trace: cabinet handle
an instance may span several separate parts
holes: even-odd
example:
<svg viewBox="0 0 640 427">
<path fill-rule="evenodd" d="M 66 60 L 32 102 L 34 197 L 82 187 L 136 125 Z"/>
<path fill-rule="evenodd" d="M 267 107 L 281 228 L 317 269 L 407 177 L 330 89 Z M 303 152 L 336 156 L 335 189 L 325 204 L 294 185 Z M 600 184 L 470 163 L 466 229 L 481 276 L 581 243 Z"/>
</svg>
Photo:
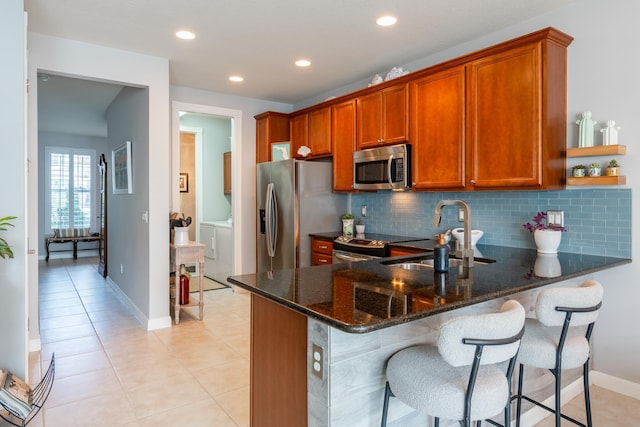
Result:
<svg viewBox="0 0 640 427">
<path fill-rule="evenodd" d="M 318 261 L 321 263 L 326 263 L 329 262 L 325 259 L 319 259 Z"/>
<path fill-rule="evenodd" d="M 476 183 L 476 181 L 472 179 L 471 181 L 470 179 L 470 183 L 473 185 L 477 184 Z"/>
<path fill-rule="evenodd" d="M 329 248 L 325 245 L 319 245 L 317 246 L 321 249 L 326 249 Z"/>
</svg>

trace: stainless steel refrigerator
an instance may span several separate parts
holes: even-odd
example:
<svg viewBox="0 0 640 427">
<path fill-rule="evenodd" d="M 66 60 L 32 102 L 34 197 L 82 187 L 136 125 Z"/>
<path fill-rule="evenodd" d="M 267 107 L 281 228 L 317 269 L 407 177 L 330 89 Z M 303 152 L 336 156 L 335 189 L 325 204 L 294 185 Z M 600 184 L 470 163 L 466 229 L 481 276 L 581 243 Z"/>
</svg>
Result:
<svg viewBox="0 0 640 427">
<path fill-rule="evenodd" d="M 309 233 L 332 232 L 341 230 L 341 215 L 348 211 L 348 195 L 332 193 L 332 162 L 302 161 L 290 159 L 281 161 L 261 163 L 257 164 L 257 202 L 258 208 L 257 223 L 257 272 L 311 266 L 311 253 Z"/>
</svg>

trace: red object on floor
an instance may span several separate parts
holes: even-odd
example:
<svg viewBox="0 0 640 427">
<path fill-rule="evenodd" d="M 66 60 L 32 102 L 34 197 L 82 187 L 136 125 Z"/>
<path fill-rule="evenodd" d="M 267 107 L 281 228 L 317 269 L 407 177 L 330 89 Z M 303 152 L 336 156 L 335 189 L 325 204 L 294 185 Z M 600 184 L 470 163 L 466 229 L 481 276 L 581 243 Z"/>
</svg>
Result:
<svg viewBox="0 0 640 427">
<path fill-rule="evenodd" d="M 179 286 L 180 284 L 180 304 L 188 304 L 189 302 L 189 277 L 186 275 L 180 275 Z"/>
</svg>

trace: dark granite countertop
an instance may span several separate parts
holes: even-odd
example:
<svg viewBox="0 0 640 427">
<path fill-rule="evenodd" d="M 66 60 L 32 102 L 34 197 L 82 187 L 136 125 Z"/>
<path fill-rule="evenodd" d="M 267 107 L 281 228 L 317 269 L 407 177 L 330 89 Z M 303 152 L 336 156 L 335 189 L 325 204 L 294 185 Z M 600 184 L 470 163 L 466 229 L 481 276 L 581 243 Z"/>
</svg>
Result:
<svg viewBox="0 0 640 427">
<path fill-rule="evenodd" d="M 432 269 L 408 270 L 388 264 L 432 256 L 429 251 L 424 254 L 277 271 L 229 277 L 228 282 L 348 333 L 364 333 L 408 322 L 447 311 L 498 298 L 629 263 L 631 259 L 569 253 L 559 253 L 555 255 L 539 255 L 532 249 L 477 245 L 476 258 L 496 261 L 477 265 L 466 271 L 462 267 L 451 266 L 447 274 L 436 274 Z M 432 249 L 433 240 L 395 244 L 403 247 Z"/>
</svg>

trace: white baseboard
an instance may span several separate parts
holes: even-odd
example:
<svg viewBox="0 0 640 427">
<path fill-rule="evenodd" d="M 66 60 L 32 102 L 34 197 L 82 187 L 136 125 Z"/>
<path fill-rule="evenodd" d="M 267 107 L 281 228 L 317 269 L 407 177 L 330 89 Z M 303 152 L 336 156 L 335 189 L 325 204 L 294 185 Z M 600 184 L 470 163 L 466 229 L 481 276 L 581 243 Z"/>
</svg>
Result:
<svg viewBox="0 0 640 427">
<path fill-rule="evenodd" d="M 126 306 L 141 325 L 147 330 L 152 330 L 171 327 L 171 319 L 169 315 L 154 319 L 149 319 L 138 307 L 117 285 L 110 277 L 106 278 L 107 283 L 114 292 L 117 298 Z"/>
<path fill-rule="evenodd" d="M 640 400 L 640 384 L 636 383 L 600 372 L 596 371 L 591 371 L 589 375 L 591 385 L 592 384 L 606 389 L 635 399 Z"/>
<path fill-rule="evenodd" d="M 626 380 L 596 371 L 589 371 L 589 383 L 632 398 L 640 400 L 640 384 Z M 539 407 L 535 406 L 521 415 L 521 426 L 526 427 L 534 426 L 545 418 L 553 414 Z M 583 381 L 582 376 L 568 385 L 561 390 L 561 401 L 563 404 L 580 395 L 583 393 Z M 555 398 L 552 396 L 541 403 L 552 408 L 555 406 Z"/>
</svg>

